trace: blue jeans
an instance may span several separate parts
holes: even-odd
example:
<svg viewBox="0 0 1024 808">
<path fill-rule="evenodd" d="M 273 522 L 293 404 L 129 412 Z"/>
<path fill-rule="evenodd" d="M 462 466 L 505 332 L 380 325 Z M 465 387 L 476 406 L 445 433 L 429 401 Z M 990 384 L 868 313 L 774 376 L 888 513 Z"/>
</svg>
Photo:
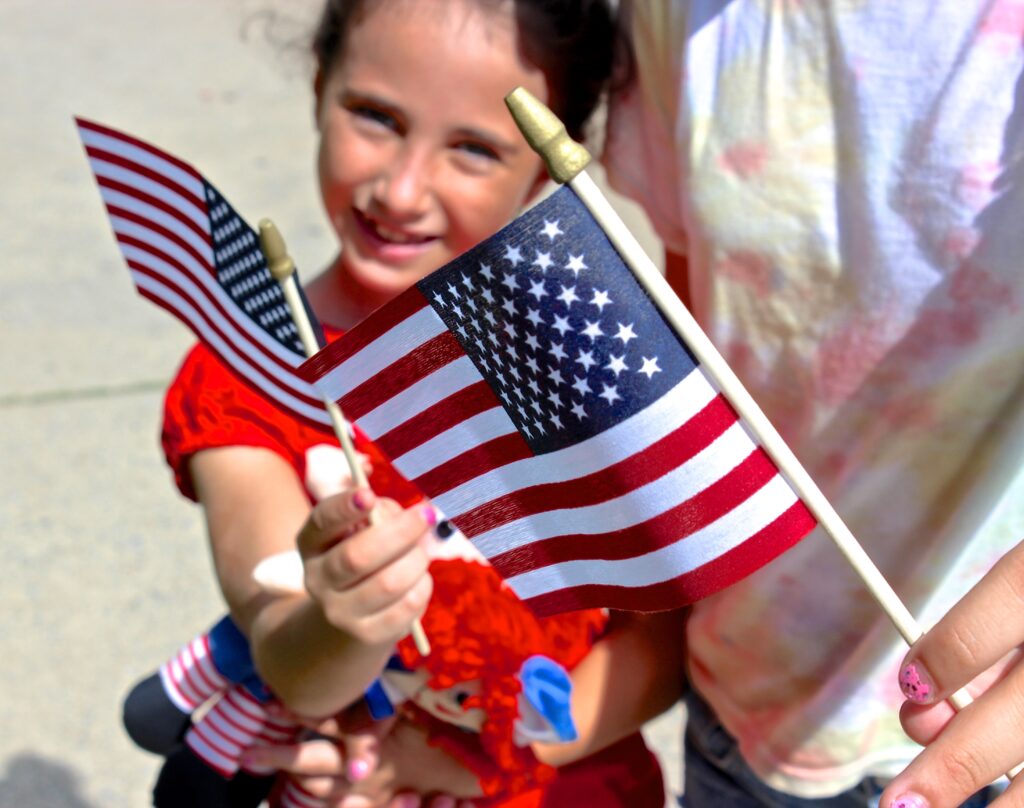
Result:
<svg viewBox="0 0 1024 808">
<path fill-rule="evenodd" d="M 688 711 L 685 738 L 685 774 L 684 793 L 679 804 L 685 808 L 877 808 L 879 799 L 886 783 L 875 778 L 868 778 L 853 788 L 833 797 L 814 799 L 799 798 L 773 789 L 762 782 L 741 757 L 734 738 L 723 728 L 709 707 L 691 688 L 686 697 Z M 960 808 L 983 808 L 1001 793 L 997 787 L 990 787 L 970 798 Z"/>
</svg>

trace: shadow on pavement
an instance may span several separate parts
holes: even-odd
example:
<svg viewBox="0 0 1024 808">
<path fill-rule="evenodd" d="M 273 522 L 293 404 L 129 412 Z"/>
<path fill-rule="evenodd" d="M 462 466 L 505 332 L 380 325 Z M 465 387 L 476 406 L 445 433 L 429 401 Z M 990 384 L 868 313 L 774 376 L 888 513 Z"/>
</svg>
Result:
<svg viewBox="0 0 1024 808">
<path fill-rule="evenodd" d="M 97 808 L 80 794 L 81 778 L 77 772 L 63 764 L 26 752 L 11 758 L 7 763 L 5 776 L 0 781 L 0 808 L 24 808 L 28 806 L 46 806 L 50 808 Z"/>
</svg>

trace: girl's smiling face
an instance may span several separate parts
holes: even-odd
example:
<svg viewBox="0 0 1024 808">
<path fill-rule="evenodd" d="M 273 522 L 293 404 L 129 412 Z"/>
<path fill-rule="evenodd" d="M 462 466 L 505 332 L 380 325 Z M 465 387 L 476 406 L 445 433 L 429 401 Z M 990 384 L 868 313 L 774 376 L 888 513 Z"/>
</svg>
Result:
<svg viewBox="0 0 1024 808">
<path fill-rule="evenodd" d="M 522 138 L 502 99 L 519 84 L 547 103 L 548 90 L 543 71 L 521 58 L 511 2 L 486 8 L 474 0 L 388 0 L 372 3 L 352 23 L 337 62 L 318 78 L 319 178 L 326 211 L 342 243 L 342 271 L 371 298 L 388 299 L 489 236 L 509 221 L 543 182 L 541 162 Z"/>
</svg>

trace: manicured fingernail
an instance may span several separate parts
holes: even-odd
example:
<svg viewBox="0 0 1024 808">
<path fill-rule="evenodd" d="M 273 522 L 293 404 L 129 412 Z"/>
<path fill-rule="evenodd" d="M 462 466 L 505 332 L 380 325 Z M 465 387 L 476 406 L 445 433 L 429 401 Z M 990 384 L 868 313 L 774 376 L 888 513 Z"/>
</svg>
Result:
<svg viewBox="0 0 1024 808">
<path fill-rule="evenodd" d="M 352 497 L 352 502 L 359 510 L 366 511 L 371 510 L 371 497 L 368 491 L 360 489 L 355 491 Z"/>
<path fill-rule="evenodd" d="M 411 794 L 402 794 L 396 798 L 396 803 L 399 808 L 419 808 L 421 801 L 418 796 Z"/>
<path fill-rule="evenodd" d="M 890 804 L 890 808 L 928 808 L 929 804 L 928 800 L 920 794 L 913 792 L 908 792 L 899 796 Z"/>
<path fill-rule="evenodd" d="M 437 514 L 434 508 L 429 505 L 423 505 L 421 508 L 421 512 L 424 519 L 428 525 L 433 526 L 437 524 Z"/>
<path fill-rule="evenodd" d="M 347 775 L 349 780 L 353 782 L 358 782 L 366 778 L 370 773 L 370 762 L 363 758 L 354 758 L 348 762 L 347 769 Z"/>
<path fill-rule="evenodd" d="M 902 691 L 907 699 L 918 704 L 930 703 L 933 698 L 935 688 L 930 676 L 925 668 L 918 662 L 911 662 L 904 666 L 899 676 L 899 681 Z"/>
</svg>

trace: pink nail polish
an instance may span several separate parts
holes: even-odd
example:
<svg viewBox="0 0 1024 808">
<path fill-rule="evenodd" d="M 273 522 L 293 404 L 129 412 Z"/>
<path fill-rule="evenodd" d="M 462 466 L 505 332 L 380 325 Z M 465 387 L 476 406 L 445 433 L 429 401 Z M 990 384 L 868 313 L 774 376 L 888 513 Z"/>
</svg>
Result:
<svg viewBox="0 0 1024 808">
<path fill-rule="evenodd" d="M 434 508 L 428 504 L 421 507 L 421 512 L 428 525 L 433 526 L 437 524 L 437 514 Z"/>
<path fill-rule="evenodd" d="M 370 765 L 368 761 L 363 758 L 356 758 L 349 761 L 347 768 L 347 775 L 349 780 L 353 782 L 358 782 L 366 778 L 370 772 Z"/>
<path fill-rule="evenodd" d="M 370 511 L 369 493 L 361 489 L 354 492 L 352 499 L 353 504 L 361 511 Z"/>
<path fill-rule="evenodd" d="M 925 704 L 931 701 L 935 688 L 925 668 L 919 662 L 911 662 L 904 667 L 899 676 L 899 681 L 902 692 L 908 700 L 918 704 Z"/>
<path fill-rule="evenodd" d="M 928 800 L 921 795 L 914 792 L 908 792 L 899 796 L 890 804 L 890 808 L 928 808 L 929 804 Z"/>
</svg>

